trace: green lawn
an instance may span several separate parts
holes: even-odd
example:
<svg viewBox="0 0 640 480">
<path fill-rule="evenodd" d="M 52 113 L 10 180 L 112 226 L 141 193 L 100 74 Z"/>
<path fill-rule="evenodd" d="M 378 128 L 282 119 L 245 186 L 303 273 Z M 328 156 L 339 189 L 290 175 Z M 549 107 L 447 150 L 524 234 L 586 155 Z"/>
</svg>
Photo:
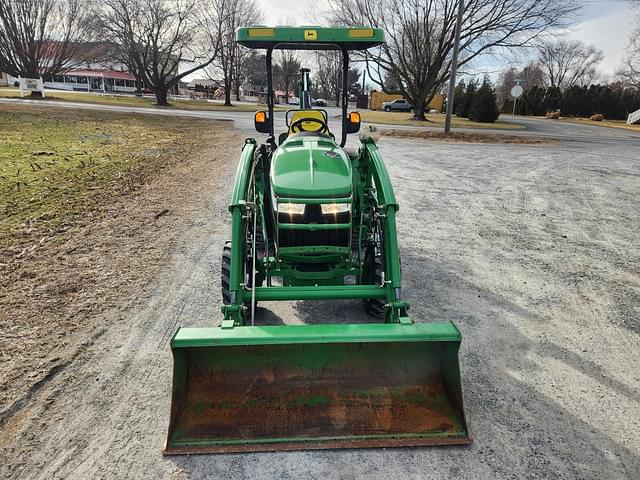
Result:
<svg viewBox="0 0 640 480">
<path fill-rule="evenodd" d="M 141 98 L 131 95 L 113 95 L 89 93 L 54 91 L 47 91 L 46 99 L 98 104 L 128 106 L 137 107 L 170 108 L 194 110 L 235 111 L 255 111 L 266 106 L 262 106 L 239 103 L 234 103 L 232 107 L 224 106 L 222 101 L 175 100 L 170 102 L 172 104 L 168 107 L 156 107 L 154 98 L 148 97 Z M 0 98 L 20 98 L 19 90 L 11 88 L 0 88 Z"/>
<path fill-rule="evenodd" d="M 56 231 L 75 215 L 90 211 L 115 194 L 125 194 L 135 189 L 147 175 L 152 175 L 169 162 L 174 162 L 195 149 L 199 138 L 211 133 L 211 122 L 176 117 L 169 123 L 163 117 L 105 112 L 58 109 L 54 110 L 16 105 L 2 105 L 0 112 L 0 248 L 16 243 L 24 243 L 37 234 Z"/>
</svg>

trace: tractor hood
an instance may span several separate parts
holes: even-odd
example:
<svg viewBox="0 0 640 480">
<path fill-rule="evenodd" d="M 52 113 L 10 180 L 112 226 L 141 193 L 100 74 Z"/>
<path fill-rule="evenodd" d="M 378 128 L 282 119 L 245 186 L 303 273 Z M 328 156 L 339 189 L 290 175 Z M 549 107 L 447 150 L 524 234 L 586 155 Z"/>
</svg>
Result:
<svg viewBox="0 0 640 480">
<path fill-rule="evenodd" d="M 343 150 L 331 139 L 319 136 L 293 136 L 284 141 L 273 155 L 270 174 L 272 188 L 275 195 L 279 197 L 326 198 L 338 198 L 350 196 L 352 191 L 352 177 L 350 160 Z"/>
</svg>

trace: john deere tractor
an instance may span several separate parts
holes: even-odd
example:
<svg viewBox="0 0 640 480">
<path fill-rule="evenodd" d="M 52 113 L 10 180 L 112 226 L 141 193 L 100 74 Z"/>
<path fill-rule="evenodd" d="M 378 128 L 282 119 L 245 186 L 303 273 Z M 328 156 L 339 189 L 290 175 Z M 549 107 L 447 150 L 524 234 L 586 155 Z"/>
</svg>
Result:
<svg viewBox="0 0 640 480">
<path fill-rule="evenodd" d="M 383 31 L 373 28 L 255 27 L 237 29 L 237 41 L 246 47 L 266 50 L 267 78 L 267 110 L 255 113 L 255 130 L 267 136 L 263 144 L 250 137 L 244 142 L 231 195 L 231 240 L 223 246 L 221 269 L 223 322 L 219 327 L 179 328 L 171 342 L 174 359 L 173 394 L 168 438 L 165 449 L 166 454 L 330 448 L 408 446 L 470 443 L 464 415 L 457 355 L 462 336 L 453 323 L 416 323 L 408 316 L 409 304 L 402 298 L 400 257 L 396 229 L 397 202 L 385 164 L 373 139 L 364 137 L 352 154 L 344 150 L 348 135 L 360 129 L 360 114 L 348 111 L 347 83 L 350 51 L 379 47 L 384 41 Z M 299 108 L 287 111 L 279 126 L 275 120 L 272 69 L 272 55 L 275 49 L 333 50 L 342 56 L 342 107 L 340 135 L 333 125 L 339 121 L 324 110 L 311 108 L 309 69 L 300 71 Z M 308 325 L 255 325 L 256 303 L 266 301 L 333 301 L 343 299 L 362 301 L 372 321 L 358 324 L 347 318 L 319 319 Z"/>
</svg>

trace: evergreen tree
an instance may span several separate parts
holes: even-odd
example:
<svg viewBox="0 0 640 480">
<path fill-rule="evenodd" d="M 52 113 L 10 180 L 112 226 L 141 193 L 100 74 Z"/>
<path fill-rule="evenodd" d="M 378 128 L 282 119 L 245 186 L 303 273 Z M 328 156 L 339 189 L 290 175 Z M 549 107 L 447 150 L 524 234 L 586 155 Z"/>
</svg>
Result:
<svg viewBox="0 0 640 480">
<path fill-rule="evenodd" d="M 561 90 L 557 87 L 548 87 L 544 92 L 543 96 L 541 100 L 541 105 L 540 112 L 535 115 L 543 115 L 551 111 L 562 110 L 562 94 Z"/>
<path fill-rule="evenodd" d="M 454 97 L 453 112 L 456 113 L 462 100 L 464 99 L 466 85 L 464 80 L 460 80 L 455 88 L 454 93 Z"/>
<path fill-rule="evenodd" d="M 461 117 L 468 118 L 471 105 L 477 89 L 477 84 L 475 80 L 469 83 L 464 91 L 464 93 L 461 97 L 459 102 L 456 102 L 457 106 L 455 113 L 456 113 L 456 116 Z"/>
<path fill-rule="evenodd" d="M 481 122 L 495 122 L 499 115 L 497 104 L 496 92 L 488 77 L 486 75 L 481 86 L 473 96 L 469 111 L 468 118 L 474 121 Z"/>
<path fill-rule="evenodd" d="M 519 115 L 530 115 L 541 116 L 550 111 L 560 110 L 564 116 L 574 116 L 587 118 L 594 114 L 602 114 L 608 119 L 614 119 L 625 120 L 630 113 L 640 109 L 640 90 L 626 87 L 620 81 L 607 85 L 573 86 L 563 91 L 557 87 L 542 87 L 533 86 L 524 90 L 522 96 L 518 98 L 515 111 Z M 463 116 L 470 89 L 461 95 L 460 103 L 456 102 L 456 115 Z M 502 105 L 502 113 L 509 113 L 513 111 L 513 100 L 509 97 Z M 473 87 L 471 97 L 478 97 L 483 89 L 473 92 Z"/>
<path fill-rule="evenodd" d="M 510 98 L 506 98 L 502 104 L 501 113 L 509 114 L 513 113 L 514 101 L 514 100 Z"/>
<path fill-rule="evenodd" d="M 522 99 L 522 111 L 518 111 L 519 114 L 532 115 L 538 116 L 543 115 L 547 112 L 544 107 L 545 89 L 534 85 L 532 88 L 524 92 Z"/>
</svg>

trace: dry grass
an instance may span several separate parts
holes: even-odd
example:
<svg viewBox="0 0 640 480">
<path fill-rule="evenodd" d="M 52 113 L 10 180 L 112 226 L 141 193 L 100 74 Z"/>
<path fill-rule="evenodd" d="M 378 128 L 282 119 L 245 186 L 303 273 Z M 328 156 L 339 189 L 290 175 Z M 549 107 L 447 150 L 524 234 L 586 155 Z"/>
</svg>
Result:
<svg viewBox="0 0 640 480">
<path fill-rule="evenodd" d="M 138 97 L 130 95 L 113 95 L 90 93 L 55 91 L 48 91 L 46 99 L 38 99 L 32 101 L 43 101 L 52 100 L 61 101 L 134 107 L 160 108 L 192 110 L 235 111 L 255 111 L 266 106 L 255 105 L 240 103 L 236 103 L 232 106 L 224 106 L 222 101 L 174 100 L 169 107 L 158 107 L 155 103 L 155 98 L 148 96 L 142 97 Z M 18 89 L 0 88 L 0 98 L 13 98 L 20 99 L 19 93 Z"/>
<path fill-rule="evenodd" d="M 609 120 L 605 119 L 600 121 L 594 121 L 587 118 L 572 118 L 562 117 L 561 120 L 567 122 L 585 125 L 590 125 L 606 127 L 623 129 L 638 132 L 640 132 L 640 124 L 630 125 L 626 124 L 626 121 L 622 120 Z"/>
<path fill-rule="evenodd" d="M 445 114 L 430 114 L 426 115 L 428 122 L 423 122 L 414 120 L 411 113 L 397 112 L 371 111 L 366 110 L 360 112 L 362 117 L 363 122 L 382 124 L 415 126 L 428 127 L 443 127 L 445 120 Z M 452 117 L 452 128 L 458 128 L 481 129 L 520 129 L 524 128 L 523 126 L 505 122 L 498 121 L 493 123 L 486 123 L 474 122 L 468 119 L 455 116 Z"/>
<path fill-rule="evenodd" d="M 377 131 L 380 135 L 399 138 L 403 138 L 424 139 L 457 143 L 491 143 L 524 144 L 543 144 L 554 143 L 554 141 L 545 138 L 521 135 L 492 134 L 476 133 L 453 132 L 447 135 L 442 132 L 396 129 L 381 129 Z"/>
</svg>

